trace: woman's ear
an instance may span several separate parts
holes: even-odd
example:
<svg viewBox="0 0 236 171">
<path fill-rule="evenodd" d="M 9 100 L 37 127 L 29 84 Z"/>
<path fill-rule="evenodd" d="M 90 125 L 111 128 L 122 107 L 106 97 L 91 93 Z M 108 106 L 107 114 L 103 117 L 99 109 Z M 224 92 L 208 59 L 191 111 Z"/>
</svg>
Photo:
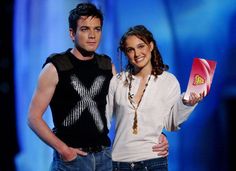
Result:
<svg viewBox="0 0 236 171">
<path fill-rule="evenodd" d="M 154 45 L 153 41 L 151 42 L 150 43 L 150 50 L 152 51 L 154 49 Z"/>
</svg>

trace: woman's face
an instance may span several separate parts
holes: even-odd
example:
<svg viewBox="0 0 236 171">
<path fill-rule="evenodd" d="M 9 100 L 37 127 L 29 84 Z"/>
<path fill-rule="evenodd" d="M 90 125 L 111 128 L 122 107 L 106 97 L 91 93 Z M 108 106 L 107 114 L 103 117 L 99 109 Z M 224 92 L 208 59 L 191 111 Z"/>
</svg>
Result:
<svg viewBox="0 0 236 171">
<path fill-rule="evenodd" d="M 142 40 L 135 36 L 128 36 L 126 40 L 125 53 L 128 58 L 128 59 L 130 62 L 135 68 L 140 70 L 141 69 L 145 67 L 152 67 L 151 62 L 151 53 L 153 49 L 153 42 L 152 42 L 149 44 L 147 44 Z"/>
</svg>

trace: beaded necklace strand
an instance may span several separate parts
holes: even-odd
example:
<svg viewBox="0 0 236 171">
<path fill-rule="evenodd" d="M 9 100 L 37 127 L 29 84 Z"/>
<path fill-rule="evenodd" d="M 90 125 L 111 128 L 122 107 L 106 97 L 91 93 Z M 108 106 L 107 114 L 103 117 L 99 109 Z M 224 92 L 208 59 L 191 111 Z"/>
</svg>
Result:
<svg viewBox="0 0 236 171">
<path fill-rule="evenodd" d="M 138 127 L 137 112 L 138 108 L 141 101 L 145 92 L 151 77 L 151 75 L 150 75 L 146 83 L 141 96 L 140 100 L 138 102 L 136 107 L 135 107 L 133 99 L 133 95 L 131 95 L 132 82 L 133 78 L 131 77 L 129 85 L 128 98 L 128 99 L 130 103 L 134 109 L 135 111 L 134 116 L 134 120 L 132 130 L 133 128 L 133 134 L 136 134 L 134 135 L 138 134 Z"/>
</svg>

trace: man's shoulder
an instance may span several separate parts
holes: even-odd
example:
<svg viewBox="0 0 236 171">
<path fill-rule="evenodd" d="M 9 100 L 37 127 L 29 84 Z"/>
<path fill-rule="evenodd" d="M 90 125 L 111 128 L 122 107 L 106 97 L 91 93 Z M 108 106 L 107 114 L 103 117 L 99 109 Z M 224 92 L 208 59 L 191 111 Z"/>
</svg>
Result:
<svg viewBox="0 0 236 171">
<path fill-rule="evenodd" d="M 106 60 L 111 62 L 111 57 L 105 54 L 99 54 L 95 53 L 95 58 L 99 58 L 103 60 Z"/>
<path fill-rule="evenodd" d="M 51 56 L 50 54 L 46 60 L 45 64 L 44 65 L 48 63 L 52 63 L 58 70 L 66 70 L 72 68 L 72 65 L 69 59 L 68 51 L 64 51 L 66 52 L 56 53 L 52 53 Z"/>
<path fill-rule="evenodd" d="M 97 54 L 96 52 L 95 57 L 97 62 L 99 66 L 99 68 L 107 70 L 111 70 L 112 68 L 112 64 L 111 59 L 108 55 L 104 54 Z"/>
<path fill-rule="evenodd" d="M 67 60 L 68 56 L 68 52 L 66 51 L 58 53 L 53 53 L 48 56 L 48 58 L 52 59 L 53 60 L 62 60 L 66 58 Z"/>
</svg>

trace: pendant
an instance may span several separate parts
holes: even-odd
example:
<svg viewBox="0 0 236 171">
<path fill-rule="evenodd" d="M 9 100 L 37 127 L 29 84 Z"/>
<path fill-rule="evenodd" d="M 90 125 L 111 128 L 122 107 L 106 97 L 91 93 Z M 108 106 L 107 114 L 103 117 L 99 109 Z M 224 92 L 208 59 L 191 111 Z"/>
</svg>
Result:
<svg viewBox="0 0 236 171">
<path fill-rule="evenodd" d="M 136 129 L 133 129 L 133 134 L 137 135 L 138 133 L 137 127 Z"/>
<path fill-rule="evenodd" d="M 133 134 L 137 135 L 138 133 L 138 127 L 137 114 L 137 109 L 135 109 L 134 119 L 133 126 Z"/>
</svg>

